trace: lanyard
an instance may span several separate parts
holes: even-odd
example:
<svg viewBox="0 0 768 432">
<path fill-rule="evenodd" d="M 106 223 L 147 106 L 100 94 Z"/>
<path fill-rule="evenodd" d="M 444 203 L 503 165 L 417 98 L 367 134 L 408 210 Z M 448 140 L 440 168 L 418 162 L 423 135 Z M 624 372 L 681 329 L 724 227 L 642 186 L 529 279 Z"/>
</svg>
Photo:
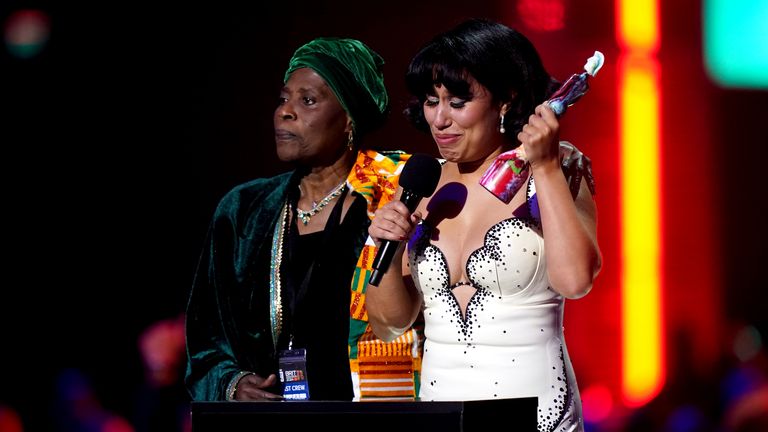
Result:
<svg viewBox="0 0 768 432">
<path fill-rule="evenodd" d="M 297 235 L 295 228 L 295 219 L 292 214 L 291 205 L 287 201 L 275 228 L 273 237 L 272 254 L 270 276 L 270 314 L 272 327 L 273 343 L 276 350 L 280 335 L 283 329 L 282 285 L 287 280 L 285 272 L 288 267 L 284 265 L 291 262 L 291 246 L 294 242 L 290 241 L 292 235 Z M 349 188 L 345 187 L 333 209 L 324 229 L 320 246 L 321 253 L 313 254 L 308 269 L 287 305 L 290 315 L 288 332 L 289 338 L 289 344 L 292 344 L 295 318 L 297 307 L 306 295 L 310 285 L 314 269 L 317 265 L 317 257 L 322 254 L 326 246 L 335 235 L 340 224 L 344 201 Z M 287 262 L 283 262 L 284 258 L 287 258 Z"/>
</svg>

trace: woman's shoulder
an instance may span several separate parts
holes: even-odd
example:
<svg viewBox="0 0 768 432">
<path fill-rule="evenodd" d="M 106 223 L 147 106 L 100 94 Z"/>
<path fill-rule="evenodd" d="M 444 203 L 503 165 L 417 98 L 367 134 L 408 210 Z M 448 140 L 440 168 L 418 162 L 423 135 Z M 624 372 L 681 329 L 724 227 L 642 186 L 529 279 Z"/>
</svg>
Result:
<svg viewBox="0 0 768 432">
<path fill-rule="evenodd" d="M 252 209 L 256 206 L 270 205 L 271 204 L 278 205 L 282 203 L 285 192 L 291 178 L 292 172 L 287 172 L 273 177 L 265 178 L 258 178 L 237 185 L 230 189 L 220 200 L 216 211 L 217 215 L 239 213 L 244 210 L 248 210 Z"/>
<path fill-rule="evenodd" d="M 559 141 L 561 155 L 563 153 L 571 153 L 575 152 L 577 153 L 581 153 L 579 149 L 572 143 L 569 141 L 568 141 L 563 140 Z"/>
<path fill-rule="evenodd" d="M 562 169 L 568 180 L 569 186 L 574 197 L 578 194 L 580 183 L 582 179 L 586 179 L 588 188 L 593 196 L 595 193 L 595 182 L 592 171 L 591 163 L 591 159 L 581 152 L 578 148 L 568 141 L 560 141 L 560 156 Z"/>
<path fill-rule="evenodd" d="M 250 180 L 235 186 L 229 191 L 227 195 L 234 194 L 247 195 L 259 195 L 271 192 L 272 188 L 276 188 L 282 186 L 286 186 L 290 179 L 293 171 L 266 178 L 258 178 Z"/>
</svg>

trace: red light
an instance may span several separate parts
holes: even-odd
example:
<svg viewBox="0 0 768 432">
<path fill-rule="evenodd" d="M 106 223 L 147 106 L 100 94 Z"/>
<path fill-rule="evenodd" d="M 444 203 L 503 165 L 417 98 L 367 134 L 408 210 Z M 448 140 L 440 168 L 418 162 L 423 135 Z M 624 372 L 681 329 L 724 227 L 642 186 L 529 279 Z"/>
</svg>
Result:
<svg viewBox="0 0 768 432">
<path fill-rule="evenodd" d="M 534 30 L 545 31 L 554 31 L 563 29 L 564 25 L 565 7 L 562 0 L 520 0 L 517 4 L 517 12 L 526 26 Z"/>
</svg>

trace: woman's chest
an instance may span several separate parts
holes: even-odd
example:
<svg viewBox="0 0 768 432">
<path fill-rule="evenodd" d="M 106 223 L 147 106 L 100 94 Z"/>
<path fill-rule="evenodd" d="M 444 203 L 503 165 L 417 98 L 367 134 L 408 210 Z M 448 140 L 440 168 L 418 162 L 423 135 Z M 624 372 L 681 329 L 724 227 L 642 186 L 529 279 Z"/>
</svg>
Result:
<svg viewBox="0 0 768 432">
<path fill-rule="evenodd" d="M 477 289 L 499 297 L 514 295 L 523 291 L 543 275 L 544 255 L 544 243 L 538 224 L 532 219 L 511 218 L 495 223 L 481 235 L 482 239 L 476 246 L 461 245 L 448 239 L 439 242 L 433 241 L 432 228 L 425 224 L 420 227 L 410 252 L 411 272 L 423 293 L 440 293 L 453 290 L 457 284 L 470 285 Z"/>
</svg>

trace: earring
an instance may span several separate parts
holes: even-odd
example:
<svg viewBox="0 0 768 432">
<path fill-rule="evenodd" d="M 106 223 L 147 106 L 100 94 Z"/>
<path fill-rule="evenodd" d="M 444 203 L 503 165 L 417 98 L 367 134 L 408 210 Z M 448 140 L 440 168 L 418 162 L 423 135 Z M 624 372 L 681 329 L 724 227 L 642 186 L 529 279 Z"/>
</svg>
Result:
<svg viewBox="0 0 768 432">
<path fill-rule="evenodd" d="M 349 151 L 352 151 L 354 142 L 353 131 L 350 130 L 348 134 L 347 146 Z"/>
<path fill-rule="evenodd" d="M 500 121 L 500 125 L 499 132 L 503 134 L 507 131 L 506 130 L 504 124 L 504 118 L 505 118 L 504 114 L 501 114 Z"/>
</svg>

